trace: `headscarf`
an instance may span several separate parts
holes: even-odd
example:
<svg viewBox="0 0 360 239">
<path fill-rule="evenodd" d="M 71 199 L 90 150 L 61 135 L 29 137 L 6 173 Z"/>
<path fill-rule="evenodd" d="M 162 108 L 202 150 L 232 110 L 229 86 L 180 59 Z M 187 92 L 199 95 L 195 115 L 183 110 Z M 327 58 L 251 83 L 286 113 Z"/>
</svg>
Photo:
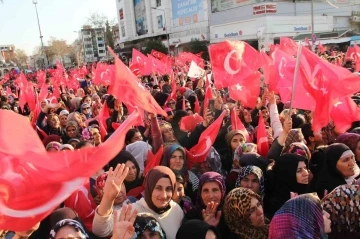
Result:
<svg viewBox="0 0 360 239">
<path fill-rule="evenodd" d="M 186 175 L 188 174 L 187 169 L 187 165 L 186 154 L 185 149 L 181 146 L 177 144 L 173 144 L 171 145 L 167 145 L 164 149 L 163 156 L 161 161 L 161 165 L 165 166 L 170 168 L 170 160 L 173 153 L 177 150 L 181 151 L 183 153 L 184 161 L 183 168 L 180 170 L 182 175 Z"/>
<path fill-rule="evenodd" d="M 303 142 L 304 140 L 304 136 L 300 128 L 296 129 L 291 129 L 289 132 L 285 141 L 285 146 L 284 144 L 283 152 L 288 152 L 289 148 L 292 143 L 299 142 Z"/>
<path fill-rule="evenodd" d="M 49 143 L 48 143 L 46 147 L 46 150 L 48 150 L 52 148 L 57 149 L 55 150 L 60 151 L 61 144 L 58 142 L 54 141 Z"/>
<path fill-rule="evenodd" d="M 148 151 L 151 150 L 152 150 L 152 148 L 147 142 L 141 141 L 137 141 L 135 142 L 130 144 L 126 146 L 126 151 L 127 151 L 133 155 L 139 166 L 141 172 L 145 171 L 144 170 L 145 161 L 147 160 Z"/>
<path fill-rule="evenodd" d="M 360 185 L 341 185 L 336 188 L 324 198 L 322 199 L 322 203 L 323 207 L 330 215 L 331 223 L 331 227 L 333 232 L 360 232 Z"/>
<path fill-rule="evenodd" d="M 50 214 L 50 226 L 51 228 L 55 226 L 59 221 L 66 219 L 72 219 L 78 221 L 78 216 L 76 212 L 71 208 L 66 207 L 64 208 L 60 208 L 54 211 Z"/>
<path fill-rule="evenodd" d="M 208 230 L 212 230 L 216 236 L 216 238 L 220 238 L 218 233 L 216 227 L 210 225 L 202 220 L 197 219 L 193 219 L 193 220 L 186 221 L 186 222 L 182 224 L 178 231 L 176 235 L 176 239 L 185 239 L 183 238 L 190 239 L 205 239 L 207 234 Z"/>
<path fill-rule="evenodd" d="M 44 146 L 46 147 L 48 143 L 49 144 L 50 142 L 54 142 L 55 141 L 61 143 L 61 137 L 57 135 L 50 135 L 48 136 L 42 141 Z"/>
<path fill-rule="evenodd" d="M 133 237 L 133 239 L 136 239 L 141 237 L 146 230 L 148 230 L 152 232 L 158 232 L 160 235 L 161 239 L 166 239 L 166 235 L 158 221 L 154 218 L 152 214 L 145 213 L 141 213 L 136 216 L 136 219 L 134 223 L 135 233 Z"/>
<path fill-rule="evenodd" d="M 218 210 L 220 210 L 223 204 L 224 199 L 226 191 L 225 183 L 223 178 L 219 173 L 213 172 L 206 172 L 200 177 L 200 181 L 198 190 L 197 194 L 196 207 L 199 213 L 200 212 L 207 207 L 206 206 L 203 201 L 201 195 L 202 187 L 203 187 L 205 183 L 212 182 L 217 182 L 221 191 L 222 198 L 220 203 L 218 207 Z"/>
<path fill-rule="evenodd" d="M 248 152 L 256 153 L 257 151 L 257 145 L 253 143 L 243 143 L 239 145 L 234 152 L 234 156 L 233 160 L 235 160 L 240 161 L 240 157 L 245 153 L 250 153 Z"/>
<path fill-rule="evenodd" d="M 77 122 L 75 121 L 71 121 L 73 120 L 69 121 L 68 121 L 65 128 L 66 129 L 69 127 L 75 127 L 77 134 L 79 134 L 79 126 Z"/>
<path fill-rule="evenodd" d="M 212 171 L 220 173 L 221 171 L 222 164 L 221 162 L 221 158 L 219 154 L 214 147 L 211 147 L 211 148 L 206 158 L 206 162 L 207 161 L 209 165 L 212 170 Z"/>
<path fill-rule="evenodd" d="M 229 193 L 226 197 L 224 206 L 223 211 L 225 220 L 230 230 L 234 233 L 239 236 L 243 239 L 267 239 L 269 225 L 265 225 L 260 227 L 256 227 L 252 225 L 249 216 L 249 212 L 252 198 L 256 198 L 261 202 L 260 196 L 249 189 L 244 188 L 236 188 L 229 192 Z M 267 223 L 268 219 L 265 219 L 265 223 Z"/>
<path fill-rule="evenodd" d="M 299 155 L 304 157 L 308 160 L 312 159 L 311 158 L 311 154 L 309 148 L 302 142 L 293 142 L 295 143 L 291 143 L 287 149 L 282 152 L 282 154 L 289 153 Z"/>
<path fill-rule="evenodd" d="M 156 213 L 161 214 L 167 211 L 171 208 L 170 204 L 165 208 L 164 209 L 160 209 L 156 207 L 152 201 L 152 193 L 158 181 L 162 178 L 169 178 L 170 181 L 172 186 L 172 192 L 173 194 L 176 186 L 176 179 L 175 175 L 171 169 L 167 167 L 163 166 L 156 166 L 150 170 L 146 176 L 144 184 L 145 192 L 144 198 L 149 208 L 156 212 Z"/>
<path fill-rule="evenodd" d="M 355 133 L 345 133 L 338 136 L 338 138 L 336 140 L 337 143 L 342 143 L 348 146 L 352 151 L 355 154 L 358 142 L 360 142 L 360 135 Z"/>
<path fill-rule="evenodd" d="M 319 198 L 314 194 L 305 194 L 296 197 L 288 201 L 277 211 L 270 224 L 269 235 L 269 239 L 286 239 L 290 238 L 313 239 L 321 239 L 325 237 L 324 230 L 324 223 L 321 203 Z"/>
<path fill-rule="evenodd" d="M 264 173 L 266 171 L 267 167 L 270 162 L 268 159 L 262 156 L 257 153 L 249 152 L 251 153 L 245 153 L 240 157 L 239 162 L 240 166 L 243 167 L 251 165 L 252 165 L 259 167 Z"/>
<path fill-rule="evenodd" d="M 143 179 L 140 174 L 140 168 L 137 162 L 132 154 L 125 150 L 123 150 L 112 159 L 109 163 L 109 167 L 113 167 L 115 170 L 115 167 L 119 164 L 124 164 L 128 161 L 130 161 L 134 164 L 137 171 L 136 178 L 134 181 L 129 182 L 125 180 L 124 179 L 125 188 L 126 186 L 126 191 L 129 192 L 130 190 L 140 186 L 142 186 L 143 180 Z"/>
<path fill-rule="evenodd" d="M 232 138 L 236 135 L 243 135 L 241 136 L 245 139 L 243 140 L 246 140 L 246 138 L 244 134 L 241 130 L 232 130 L 226 134 L 225 138 L 228 145 L 229 146 L 231 146 L 231 142 Z"/>
<path fill-rule="evenodd" d="M 73 228 L 77 231 L 83 234 L 84 238 L 89 239 L 89 237 L 85 231 L 84 227 L 77 221 L 70 219 L 66 219 L 59 221 L 52 229 L 50 232 L 49 239 L 55 239 L 56 233 L 62 228 L 66 226 L 69 226 Z"/>
<path fill-rule="evenodd" d="M 239 172 L 238 178 L 237 179 L 235 185 L 236 188 L 240 187 L 241 180 L 242 180 L 247 176 L 250 174 L 253 174 L 258 178 L 260 186 L 260 189 L 258 194 L 263 198 L 264 194 L 264 179 L 263 172 L 259 167 L 250 165 L 248 166 L 242 167 Z"/>
</svg>

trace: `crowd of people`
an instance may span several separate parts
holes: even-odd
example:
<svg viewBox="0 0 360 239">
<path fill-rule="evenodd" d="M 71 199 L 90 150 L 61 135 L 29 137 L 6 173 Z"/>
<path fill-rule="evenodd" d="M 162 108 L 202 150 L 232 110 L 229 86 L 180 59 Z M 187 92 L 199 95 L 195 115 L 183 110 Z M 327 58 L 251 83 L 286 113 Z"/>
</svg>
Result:
<svg viewBox="0 0 360 239">
<path fill-rule="evenodd" d="M 142 84 L 167 114 L 167 117 L 145 111 L 142 125 L 135 126 L 126 133 L 124 146 L 114 158 L 101 168 L 80 188 L 74 188 L 73 193 L 45 218 L 26 233 L 0 228 L 0 238 L 44 238 L 62 239 L 66 238 L 159 239 L 287 239 L 360 238 L 360 188 L 357 180 L 360 174 L 360 129 L 355 121 L 346 132 L 339 132 L 332 122 L 317 132 L 312 129 L 312 112 L 300 109 L 292 109 L 288 102 L 281 102 L 281 96 L 263 86 L 255 107 L 249 108 L 232 99 L 227 89 L 215 89 L 205 77 L 212 69 L 205 66 L 206 74 L 191 80 L 183 71 L 173 75 L 152 75 L 139 77 Z M 87 74 L 80 81 L 78 90 L 53 84 L 51 73 L 46 76 L 48 95 L 40 104 L 41 111 L 36 114 L 28 103 L 22 107 L 19 98 L 19 87 L 14 75 L 0 87 L 1 92 L 0 111 L 9 110 L 28 118 L 49 154 L 61 151 L 74 151 L 102 145 L 129 116 L 130 107 L 109 93 L 106 85 L 93 83 L 94 73 L 90 64 Z M 188 152 L 197 145 L 201 136 L 223 113 L 223 118 L 215 139 L 204 160 L 200 162 L 191 162 Z M 259 121 L 264 122 L 268 150 L 260 152 Z M 182 119 L 189 117 L 201 116 L 192 129 L 183 126 Z M 211 100 L 206 97 L 208 84 L 213 88 Z M 241 121 L 243 128 L 234 126 L 234 117 Z M 32 82 L 37 83 L 37 75 L 33 74 L 27 78 Z M 160 151 L 159 163 L 150 162 Z M 59 91 L 59 97 L 52 97 L 55 91 Z"/>
</svg>

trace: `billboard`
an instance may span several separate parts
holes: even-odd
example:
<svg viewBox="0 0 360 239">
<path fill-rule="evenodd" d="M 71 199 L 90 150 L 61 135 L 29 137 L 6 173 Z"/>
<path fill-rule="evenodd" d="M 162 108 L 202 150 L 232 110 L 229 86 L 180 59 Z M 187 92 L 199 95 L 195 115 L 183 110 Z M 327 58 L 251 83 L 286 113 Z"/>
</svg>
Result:
<svg viewBox="0 0 360 239">
<path fill-rule="evenodd" d="M 147 24 L 146 13 L 145 0 L 134 0 L 134 8 L 135 18 L 136 28 L 136 32 L 138 36 L 142 35 L 147 34 Z"/>
<path fill-rule="evenodd" d="M 249 5 L 257 3 L 264 2 L 264 0 L 211 0 L 211 9 L 212 13 L 218 12 L 222 11 L 227 10 L 238 7 Z"/>
<path fill-rule="evenodd" d="M 204 0 L 172 0 L 172 15 L 173 23 L 174 27 L 179 26 L 186 25 L 199 22 L 204 20 Z"/>
</svg>

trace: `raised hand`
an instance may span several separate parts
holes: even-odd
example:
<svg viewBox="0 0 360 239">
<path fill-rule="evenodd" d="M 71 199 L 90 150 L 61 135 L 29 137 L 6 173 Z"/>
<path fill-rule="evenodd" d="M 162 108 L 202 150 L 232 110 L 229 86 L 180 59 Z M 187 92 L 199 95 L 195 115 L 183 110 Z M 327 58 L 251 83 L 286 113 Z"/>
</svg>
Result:
<svg viewBox="0 0 360 239">
<path fill-rule="evenodd" d="M 104 195 L 103 197 L 109 200 L 113 201 L 117 197 L 121 190 L 122 185 L 127 175 L 129 170 L 125 165 L 126 164 L 118 164 L 115 169 L 114 171 L 112 167 L 108 170 L 108 174 L 103 191 L 104 191 Z"/>
<path fill-rule="evenodd" d="M 219 204 L 212 201 L 207 204 L 207 208 L 202 210 L 202 215 L 204 222 L 208 223 L 210 225 L 215 227 L 219 224 L 222 212 L 221 211 L 217 211 Z"/>
<path fill-rule="evenodd" d="M 137 211 L 136 209 L 132 211 L 132 206 L 131 204 L 129 205 L 124 205 L 121 210 L 117 211 L 114 211 L 114 218 L 113 235 L 111 239 L 132 239 L 134 235 L 135 231 L 135 229 L 133 225 L 136 219 Z"/>
</svg>

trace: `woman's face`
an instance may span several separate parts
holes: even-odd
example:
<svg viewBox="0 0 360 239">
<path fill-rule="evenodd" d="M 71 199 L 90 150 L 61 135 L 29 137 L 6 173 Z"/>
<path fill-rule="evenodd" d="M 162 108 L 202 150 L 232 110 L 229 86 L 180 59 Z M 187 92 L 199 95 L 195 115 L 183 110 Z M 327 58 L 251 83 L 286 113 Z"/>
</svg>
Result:
<svg viewBox="0 0 360 239">
<path fill-rule="evenodd" d="M 331 232 L 331 223 L 330 214 L 324 210 L 323 211 L 324 228 L 324 233 L 327 234 Z"/>
<path fill-rule="evenodd" d="M 90 131 L 91 135 L 91 139 L 92 139 L 96 147 L 97 146 L 100 144 L 101 144 L 101 135 L 99 131 L 100 130 L 96 128 L 92 128 Z"/>
<path fill-rule="evenodd" d="M 64 127 L 65 127 L 67 122 L 67 117 L 69 116 L 65 115 L 61 115 L 60 118 L 60 125 Z"/>
<path fill-rule="evenodd" d="M 41 108 L 44 108 L 47 104 L 47 102 L 45 100 L 41 102 Z"/>
<path fill-rule="evenodd" d="M 201 197 L 203 201 L 204 204 L 206 205 L 211 202 L 214 202 L 220 204 L 222 196 L 222 193 L 219 184 L 216 182 L 208 182 L 204 184 L 201 190 Z"/>
<path fill-rule="evenodd" d="M 212 168 L 211 168 L 209 163 L 206 161 L 204 161 L 200 163 L 195 164 L 197 165 L 195 166 L 199 169 L 198 170 L 201 175 L 207 172 L 213 171 L 212 170 Z"/>
<path fill-rule="evenodd" d="M 92 111 L 94 117 L 99 115 L 99 113 L 101 109 L 101 107 L 97 106 L 93 108 Z"/>
<path fill-rule="evenodd" d="M 147 228 L 139 238 L 140 239 L 162 239 L 162 238 L 159 232 L 153 232 L 148 229 Z"/>
<path fill-rule="evenodd" d="M 81 232 L 77 231 L 74 227 L 70 226 L 63 226 L 56 234 L 55 239 L 66 238 L 85 238 L 85 237 Z"/>
<path fill-rule="evenodd" d="M 60 121 L 58 117 L 57 116 L 53 116 L 50 121 L 50 125 L 51 127 L 56 129 L 60 127 Z"/>
<path fill-rule="evenodd" d="M 86 122 L 86 116 L 83 112 L 81 115 L 80 113 L 80 122 L 82 122 L 78 124 L 82 125 L 83 122 Z"/>
<path fill-rule="evenodd" d="M 91 99 L 90 97 L 86 97 L 84 101 L 84 103 L 86 103 L 90 105 L 91 105 L 92 100 Z"/>
<path fill-rule="evenodd" d="M 246 109 L 244 109 L 243 112 L 245 123 L 251 123 L 252 122 L 251 113 Z"/>
<path fill-rule="evenodd" d="M 171 156 L 169 164 L 170 169 L 179 171 L 183 169 L 184 163 L 184 157 L 183 152 L 179 150 L 175 150 Z"/>
<path fill-rule="evenodd" d="M 164 141 L 167 142 L 175 141 L 176 140 L 174 134 L 173 130 L 171 126 L 167 126 L 167 125 L 163 127 L 162 132 L 164 136 Z"/>
<path fill-rule="evenodd" d="M 125 181 L 130 182 L 134 181 L 136 178 L 137 174 L 137 170 L 135 165 L 132 161 L 128 160 L 125 164 L 125 166 L 129 168 L 129 171 L 125 179 Z"/>
<path fill-rule="evenodd" d="M 131 139 L 130 143 L 133 143 L 138 141 L 142 141 L 143 139 L 143 138 L 140 132 L 136 132 L 132 138 Z"/>
<path fill-rule="evenodd" d="M 181 201 L 182 197 L 186 196 L 185 195 L 184 190 L 184 185 L 182 183 L 176 182 L 175 192 L 174 193 L 172 197 L 172 200 L 177 203 L 179 203 Z"/>
<path fill-rule="evenodd" d="M 168 107 L 172 109 L 171 110 L 175 111 L 176 109 L 176 102 L 174 100 L 170 100 L 167 104 Z"/>
<path fill-rule="evenodd" d="M 78 133 L 75 127 L 74 126 L 70 126 L 66 128 L 66 132 L 67 134 L 70 138 L 74 138 L 77 137 Z"/>
<path fill-rule="evenodd" d="M 118 195 L 115 199 L 114 203 L 115 205 L 119 205 L 123 203 L 127 198 L 126 193 L 126 188 L 124 184 L 124 182 L 121 187 L 121 190 Z"/>
<path fill-rule="evenodd" d="M 253 192 L 258 194 L 260 189 L 260 183 L 258 178 L 255 174 L 251 173 L 250 174 L 246 176 L 242 179 L 240 183 L 240 187 L 248 188 L 249 189 L 253 191 Z"/>
<path fill-rule="evenodd" d="M 297 169 L 296 174 L 297 183 L 304 184 L 308 184 L 309 182 L 309 173 L 306 166 L 305 162 L 301 161 L 297 163 L 299 164 L 298 165 Z"/>
<path fill-rule="evenodd" d="M 94 97 L 94 102 L 96 103 L 100 103 L 101 101 L 100 97 L 97 95 L 95 96 Z"/>
<path fill-rule="evenodd" d="M 355 152 L 355 157 L 356 161 L 360 161 L 360 140 L 357 144 L 356 148 L 354 154 Z"/>
<path fill-rule="evenodd" d="M 91 113 L 90 106 L 84 106 L 82 109 L 83 114 L 90 114 Z"/>
<path fill-rule="evenodd" d="M 261 227 L 261 226 L 265 225 L 264 218 L 263 208 L 261 204 L 261 202 L 259 202 L 259 200 L 253 197 L 251 200 L 249 212 L 250 216 L 249 218 L 252 225 L 256 227 Z"/>
<path fill-rule="evenodd" d="M 225 117 L 228 117 L 230 114 L 230 110 L 228 105 L 226 104 L 224 104 L 222 108 L 222 110 L 226 112 L 225 115 Z"/>
<path fill-rule="evenodd" d="M 231 145 L 232 151 L 236 151 L 235 150 L 241 143 L 245 143 L 245 139 L 244 138 L 241 134 L 238 134 L 234 136 L 231 140 Z"/>
<path fill-rule="evenodd" d="M 162 209 L 168 206 L 172 198 L 173 193 L 172 188 L 171 182 L 169 178 L 160 178 L 156 184 L 152 193 L 152 197 L 151 199 L 156 208 Z"/>
<path fill-rule="evenodd" d="M 342 174 L 344 178 L 347 178 L 353 176 L 355 173 L 355 160 L 354 155 L 350 155 L 343 157 L 338 160 L 336 166 L 337 170 Z"/>
</svg>

